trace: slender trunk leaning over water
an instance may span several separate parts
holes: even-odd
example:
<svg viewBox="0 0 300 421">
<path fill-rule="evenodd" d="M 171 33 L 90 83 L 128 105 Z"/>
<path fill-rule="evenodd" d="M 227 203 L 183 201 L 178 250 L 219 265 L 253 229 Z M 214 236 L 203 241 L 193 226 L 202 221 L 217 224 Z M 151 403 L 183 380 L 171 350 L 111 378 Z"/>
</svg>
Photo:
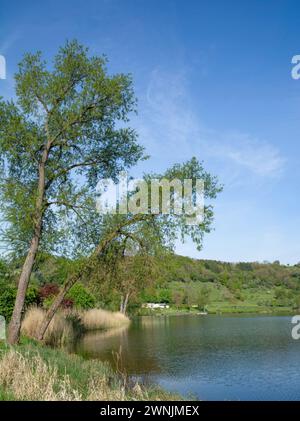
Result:
<svg viewBox="0 0 300 421">
<path fill-rule="evenodd" d="M 130 292 L 126 293 L 125 298 L 125 300 L 123 295 L 122 298 L 120 309 L 120 312 L 125 315 L 126 315 L 127 306 L 128 304 L 129 296 L 130 294 L 128 293 Z"/>
<path fill-rule="evenodd" d="M 41 341 L 43 340 L 46 331 L 54 316 L 64 299 L 66 295 L 73 285 L 83 277 L 88 275 L 94 267 L 94 262 L 105 249 L 110 242 L 120 235 L 124 235 L 123 229 L 128 226 L 132 225 L 142 220 L 149 219 L 149 215 L 138 214 L 131 219 L 126 221 L 121 224 L 114 230 L 107 235 L 98 245 L 93 253 L 88 260 L 88 261 L 82 264 L 75 274 L 70 275 L 63 287 L 48 310 L 38 330 L 37 339 Z M 127 294 L 125 298 L 126 303 L 125 310 L 128 302 L 129 294 Z"/>
</svg>

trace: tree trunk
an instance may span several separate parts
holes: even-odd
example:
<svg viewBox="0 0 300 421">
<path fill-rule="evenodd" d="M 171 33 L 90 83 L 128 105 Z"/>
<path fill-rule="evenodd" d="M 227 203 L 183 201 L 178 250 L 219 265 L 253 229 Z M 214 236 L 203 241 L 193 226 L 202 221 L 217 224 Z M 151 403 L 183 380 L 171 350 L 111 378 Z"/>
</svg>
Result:
<svg viewBox="0 0 300 421">
<path fill-rule="evenodd" d="M 127 308 L 129 297 L 129 293 L 126 293 L 125 299 L 123 303 L 122 312 L 125 316 Z"/>
<path fill-rule="evenodd" d="M 123 295 L 121 295 L 120 308 L 120 312 L 123 313 L 124 299 Z"/>
<path fill-rule="evenodd" d="M 43 208 L 45 192 L 45 164 L 47 160 L 51 144 L 48 142 L 44 150 L 41 161 L 39 165 L 39 173 L 37 193 L 37 197 L 35 206 L 34 223 L 34 234 L 30 244 L 29 250 L 24 263 L 22 269 L 18 284 L 18 288 L 13 312 L 11 320 L 9 324 L 8 333 L 8 343 L 13 344 L 18 343 L 20 335 L 21 321 L 27 289 L 38 249 L 41 236 L 44 209 Z"/>
<path fill-rule="evenodd" d="M 19 281 L 17 293 L 13 312 L 11 320 L 9 324 L 8 333 L 8 341 L 10 344 L 14 344 L 18 343 L 20 334 L 21 320 L 23 310 L 24 306 L 26 293 L 28 286 L 29 281 L 36 255 L 38 247 L 39 241 L 39 237 L 34 237 L 31 243 L 29 251 L 24 263 Z"/>
<path fill-rule="evenodd" d="M 114 230 L 105 237 L 98 245 L 86 264 L 79 270 L 76 275 L 71 276 L 69 280 L 66 281 L 66 283 L 48 310 L 39 328 L 37 339 L 43 340 L 46 331 L 51 321 L 63 300 L 70 289 L 80 278 L 84 274 L 86 275 L 93 267 L 94 258 L 95 259 L 99 258 L 98 257 L 110 242 L 117 237 L 120 233 L 122 228 L 135 223 L 145 218 L 145 215 L 139 214 L 134 216 L 131 220 L 128 220 L 121 224 Z M 128 295 L 127 299 L 125 298 L 126 303 L 125 310 L 128 302 L 129 294 Z"/>
<path fill-rule="evenodd" d="M 72 286 L 76 283 L 77 279 L 77 277 L 73 276 L 75 277 L 70 277 L 70 278 L 59 293 L 54 301 L 46 313 L 45 317 L 43 319 L 38 331 L 37 338 L 38 340 L 42 341 L 44 338 L 45 333 L 50 323 L 61 304 L 65 296 Z"/>
</svg>

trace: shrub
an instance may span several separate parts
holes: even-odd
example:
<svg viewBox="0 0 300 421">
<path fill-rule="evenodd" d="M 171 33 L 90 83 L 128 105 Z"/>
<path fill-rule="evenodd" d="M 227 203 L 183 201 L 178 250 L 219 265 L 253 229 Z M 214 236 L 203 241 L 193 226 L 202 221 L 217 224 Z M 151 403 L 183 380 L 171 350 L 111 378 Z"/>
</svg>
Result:
<svg viewBox="0 0 300 421">
<path fill-rule="evenodd" d="M 1 294 L 0 299 L 0 314 L 5 317 L 6 321 L 10 319 L 13 311 L 16 295 L 16 290 L 12 288 L 9 288 Z"/>
<path fill-rule="evenodd" d="M 33 286 L 32 286 L 27 289 L 25 301 L 25 307 L 27 308 L 35 304 L 39 304 L 39 297 L 37 288 Z"/>
<path fill-rule="evenodd" d="M 50 308 L 54 300 L 54 296 L 50 296 L 46 298 L 45 298 L 42 303 L 42 307 L 47 310 Z"/>
<path fill-rule="evenodd" d="M 171 302 L 171 291 L 167 289 L 161 289 L 158 291 L 157 298 L 158 302 L 169 303 Z"/>
<path fill-rule="evenodd" d="M 39 296 L 42 301 L 44 301 L 44 300 L 54 296 L 58 294 L 59 290 L 59 286 L 56 284 L 52 283 L 48 283 L 41 287 L 39 291 Z"/>
<path fill-rule="evenodd" d="M 9 321 L 11 317 L 13 310 L 17 293 L 17 289 L 10 287 L 3 292 L 0 296 L 0 315 L 4 316 L 7 321 Z M 25 309 L 32 305 L 38 304 L 39 300 L 38 292 L 35 287 L 29 287 L 26 294 L 25 303 Z"/>
<path fill-rule="evenodd" d="M 74 304 L 74 303 L 73 299 L 69 298 L 64 298 L 60 306 L 61 309 L 68 309 L 73 308 Z M 51 307 L 55 298 L 55 296 L 49 296 L 49 297 L 44 299 L 43 301 L 43 305 L 42 307 L 47 310 Z"/>
<path fill-rule="evenodd" d="M 47 283 L 39 289 L 39 297 L 42 304 L 45 309 L 49 309 L 53 302 L 60 289 L 58 284 L 54 283 Z M 62 302 L 60 307 L 64 309 L 72 308 L 74 304 L 74 300 L 71 298 L 64 298 Z"/>
<path fill-rule="evenodd" d="M 76 283 L 70 290 L 66 298 L 68 300 L 72 300 L 73 304 L 74 302 L 74 307 L 81 309 L 86 309 L 93 308 L 95 305 L 95 297 L 85 288 L 83 284 L 79 283 Z"/>
<path fill-rule="evenodd" d="M 61 307 L 64 309 L 69 309 L 73 307 L 74 303 L 74 301 L 70 298 L 66 298 L 62 300 Z"/>
</svg>

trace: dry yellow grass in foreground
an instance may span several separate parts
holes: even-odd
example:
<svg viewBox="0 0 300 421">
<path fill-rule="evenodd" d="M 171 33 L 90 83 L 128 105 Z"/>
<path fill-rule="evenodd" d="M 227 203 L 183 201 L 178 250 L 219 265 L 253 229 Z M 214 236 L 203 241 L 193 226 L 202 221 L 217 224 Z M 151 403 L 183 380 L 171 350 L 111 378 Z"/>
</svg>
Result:
<svg viewBox="0 0 300 421">
<path fill-rule="evenodd" d="M 108 364 L 95 360 L 84 360 L 79 356 L 67 354 L 63 351 L 40 346 L 36 343 L 32 342 L 15 348 L 0 347 L 0 400 L 35 400 L 56 401 L 97 400 L 101 401 L 112 400 L 163 400 L 178 399 L 178 397 L 170 394 L 154 386 L 145 386 L 132 381 L 128 378 L 115 373 Z"/>
<path fill-rule="evenodd" d="M 23 355 L 15 350 L 10 350 L 0 361 L 0 384 L 11 393 L 16 399 L 27 400 L 41 400 L 50 401 L 57 400 L 61 401 L 80 400 L 124 400 L 126 396 L 124 385 L 117 390 L 111 390 L 104 374 L 100 375 L 91 376 L 88 383 L 88 395 L 84 397 L 82 392 L 72 387 L 69 374 L 65 374 L 59 377 L 57 366 L 52 367 L 45 362 L 38 354 L 32 358 L 28 358 L 28 355 Z M 133 391 L 138 395 L 143 395 L 140 388 L 137 384 Z"/>
</svg>

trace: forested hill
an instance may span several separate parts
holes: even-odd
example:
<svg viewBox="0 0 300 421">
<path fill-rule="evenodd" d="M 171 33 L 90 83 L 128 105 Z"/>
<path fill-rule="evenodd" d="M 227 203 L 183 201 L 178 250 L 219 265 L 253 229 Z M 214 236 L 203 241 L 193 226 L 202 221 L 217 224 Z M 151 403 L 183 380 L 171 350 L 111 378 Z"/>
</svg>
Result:
<svg viewBox="0 0 300 421">
<path fill-rule="evenodd" d="M 115 310 L 119 308 L 121 296 L 130 290 L 129 312 L 139 312 L 144 302 L 168 303 L 170 307 L 169 311 L 201 311 L 205 310 L 210 313 L 243 312 L 293 312 L 300 308 L 300 264 L 290 266 L 282 265 L 278 262 L 268 263 L 247 262 L 229 263 L 211 260 L 199 260 L 173 254 L 162 257 L 155 262 L 156 270 L 151 281 L 144 281 L 144 271 L 140 280 L 136 275 L 137 284 L 132 286 L 132 277 L 127 281 L 112 284 L 112 279 L 84 279 L 84 287 L 94 297 L 93 301 L 99 306 Z M 55 285 L 59 288 L 64 282 L 74 263 L 70 260 L 59 257 L 43 255 L 39 259 L 32 276 L 31 286 L 37 290 L 39 296 L 48 290 L 55 291 Z M 9 288 L 15 289 L 20 266 L 16 261 L 9 264 L 3 261 L 0 265 L 0 295 Z M 72 296 L 73 302 L 80 298 Z"/>
<path fill-rule="evenodd" d="M 231 263 L 209 260 L 199 260 L 177 255 L 172 255 L 167 258 L 164 264 L 164 270 L 162 271 L 160 288 L 152 289 L 152 293 L 145 297 L 146 300 L 155 300 L 156 294 L 158 301 L 166 301 L 179 307 L 199 305 L 199 308 L 205 307 L 209 312 L 232 312 L 281 311 L 298 309 L 300 305 L 300 264 L 290 266 L 282 265 L 277 261 L 270 263 L 247 262 Z"/>
</svg>

